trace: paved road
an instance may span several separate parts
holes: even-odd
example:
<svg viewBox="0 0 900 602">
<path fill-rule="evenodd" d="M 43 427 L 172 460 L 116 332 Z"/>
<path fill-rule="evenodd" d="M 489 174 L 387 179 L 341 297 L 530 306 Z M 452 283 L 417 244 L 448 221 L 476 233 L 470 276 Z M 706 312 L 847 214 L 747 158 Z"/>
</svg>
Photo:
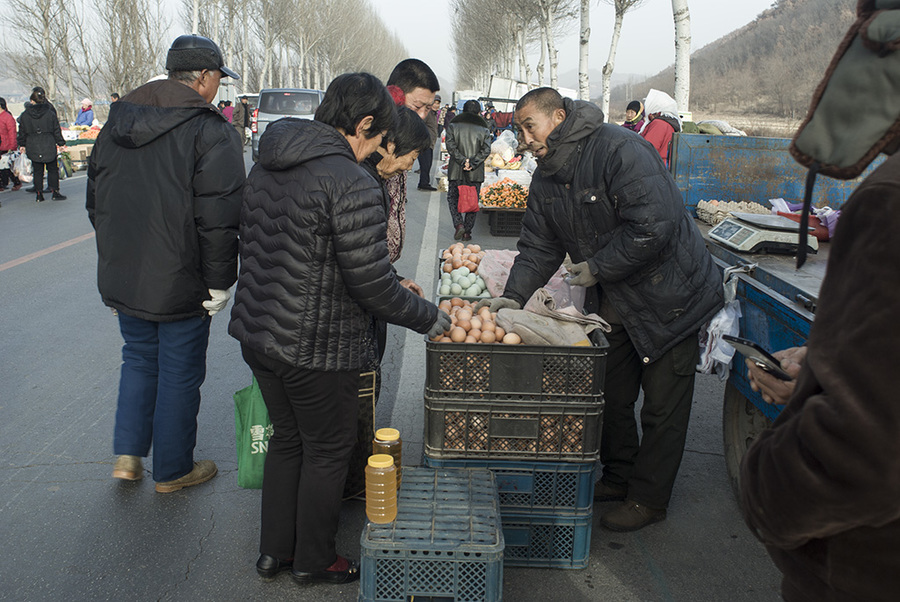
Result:
<svg viewBox="0 0 900 602">
<path fill-rule="evenodd" d="M 271 583 L 259 582 L 252 567 L 257 557 L 259 492 L 237 487 L 232 393 L 248 384 L 251 373 L 241 360 L 237 343 L 226 334 L 227 311 L 213 319 L 196 457 L 216 460 L 220 476 L 206 484 L 169 495 L 155 494 L 150 478 L 134 484 L 110 479 L 113 457 L 111 443 L 121 346 L 116 319 L 102 305 L 95 286 L 96 250 L 84 208 L 84 172 L 61 183 L 69 201 L 35 204 L 24 192 L 0 194 L 0 531 L 4 544 L 0 554 L 0 598 L 11 600 L 356 600 L 356 586 L 321 586 L 299 589 L 286 575 Z M 589 567 L 581 571 L 505 569 L 504 594 L 507 601 L 580 600 L 653 601 L 778 601 L 779 576 L 764 551 L 744 527 L 730 490 L 722 458 L 721 417 L 722 386 L 715 378 L 699 378 L 686 454 L 666 521 L 633 534 L 613 534 L 600 528 L 595 513 Z M 403 435 L 407 463 L 419 458 L 422 449 L 424 349 L 421 337 L 392 327 L 384 370 L 385 382 L 375 424 L 397 426 Z M 398 270 L 433 291 L 436 253 L 453 241 L 445 194 L 418 192 L 411 177 L 408 238 Z M 359 535 L 365 520 L 363 504 L 349 501 L 344 505 L 337 549 L 353 558 L 359 555 Z M 485 216 L 479 216 L 474 239 L 488 248 L 512 247 L 515 239 L 490 237 Z"/>
</svg>

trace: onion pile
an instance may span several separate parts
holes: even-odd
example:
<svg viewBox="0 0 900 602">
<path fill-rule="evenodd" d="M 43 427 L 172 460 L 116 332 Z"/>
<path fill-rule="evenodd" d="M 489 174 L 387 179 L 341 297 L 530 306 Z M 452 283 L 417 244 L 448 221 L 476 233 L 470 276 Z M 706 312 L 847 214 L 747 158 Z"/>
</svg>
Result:
<svg viewBox="0 0 900 602">
<path fill-rule="evenodd" d="M 437 342 L 478 343 L 488 343 L 521 344 L 521 339 L 518 334 L 505 332 L 503 328 L 496 324 L 496 313 L 492 313 L 487 306 L 475 311 L 475 303 L 455 297 L 448 300 L 441 301 L 438 308 L 450 314 L 452 323 L 450 329 L 441 336 L 430 339 Z"/>
</svg>

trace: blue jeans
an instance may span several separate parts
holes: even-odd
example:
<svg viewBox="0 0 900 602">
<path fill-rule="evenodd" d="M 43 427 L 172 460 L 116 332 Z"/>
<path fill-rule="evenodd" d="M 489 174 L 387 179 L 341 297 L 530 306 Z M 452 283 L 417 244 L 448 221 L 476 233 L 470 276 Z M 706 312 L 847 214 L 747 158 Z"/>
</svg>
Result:
<svg viewBox="0 0 900 602">
<path fill-rule="evenodd" d="M 156 482 L 175 480 L 193 470 L 193 450 L 196 444 L 197 418 L 200 401 L 200 387 L 205 379 L 207 346 L 211 319 L 206 316 L 171 322 L 152 322 L 119 313 L 120 330 L 124 340 L 122 365 L 114 435 L 114 454 L 146 457 L 153 445 L 153 477 Z"/>
</svg>

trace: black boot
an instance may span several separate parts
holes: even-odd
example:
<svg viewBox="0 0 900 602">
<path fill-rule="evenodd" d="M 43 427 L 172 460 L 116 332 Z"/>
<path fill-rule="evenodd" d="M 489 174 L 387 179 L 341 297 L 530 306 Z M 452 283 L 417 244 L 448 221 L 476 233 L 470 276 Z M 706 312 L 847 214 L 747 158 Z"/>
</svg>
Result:
<svg viewBox="0 0 900 602">
<path fill-rule="evenodd" d="M 41 202 L 45 200 L 42 191 L 37 191 L 36 196 L 36 202 Z"/>
<path fill-rule="evenodd" d="M 52 200 L 57 201 L 66 200 L 67 196 L 62 195 L 58 190 L 54 191 L 53 190 L 52 199 Z"/>
</svg>

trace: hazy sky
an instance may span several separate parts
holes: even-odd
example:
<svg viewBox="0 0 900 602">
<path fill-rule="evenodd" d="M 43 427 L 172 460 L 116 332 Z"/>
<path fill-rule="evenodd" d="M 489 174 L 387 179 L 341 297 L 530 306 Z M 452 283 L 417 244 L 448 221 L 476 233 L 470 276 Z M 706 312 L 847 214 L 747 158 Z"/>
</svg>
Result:
<svg viewBox="0 0 900 602">
<path fill-rule="evenodd" d="M 427 62 L 442 79 L 455 79 L 449 9 L 447 0 L 371 0 L 387 24 L 397 33 L 411 55 Z M 653 75 L 674 63 L 674 25 L 670 0 L 645 0 L 643 6 L 626 14 L 615 60 L 615 72 L 621 74 Z M 697 49 L 750 22 L 759 14 L 772 6 L 774 0 L 687 0 L 691 14 L 692 50 Z M 591 27 L 590 64 L 592 69 L 601 69 L 608 56 L 615 13 L 611 5 L 603 0 L 591 2 Z M 578 68 L 578 22 L 575 21 L 567 38 L 557 40 L 560 73 Z M 535 58 L 530 61 L 533 75 L 539 50 L 535 50 Z M 442 89 L 449 87 L 442 80 Z"/>
</svg>

